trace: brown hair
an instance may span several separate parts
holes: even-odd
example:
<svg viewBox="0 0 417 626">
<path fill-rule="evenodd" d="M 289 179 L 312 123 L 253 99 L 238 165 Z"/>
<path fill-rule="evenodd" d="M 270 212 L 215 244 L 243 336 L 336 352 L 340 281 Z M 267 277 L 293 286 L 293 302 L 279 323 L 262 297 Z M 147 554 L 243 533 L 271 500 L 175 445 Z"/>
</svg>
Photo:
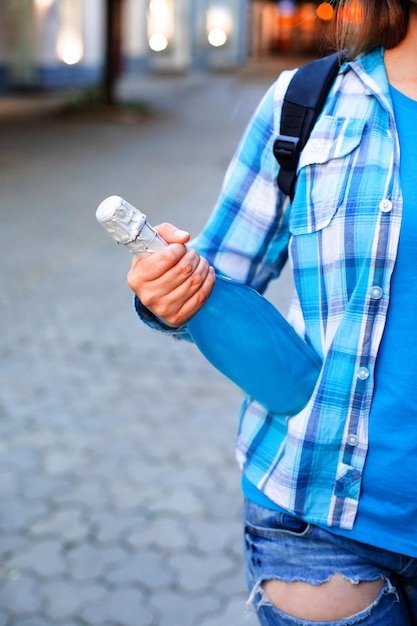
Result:
<svg viewBox="0 0 417 626">
<path fill-rule="evenodd" d="M 408 24 L 410 0 L 332 0 L 336 6 L 338 18 L 337 31 L 337 45 L 339 49 L 346 49 L 350 58 L 369 51 L 377 47 L 392 48 L 399 44 L 405 36 Z M 357 22 L 342 19 L 345 11 L 353 10 L 358 18 Z"/>
</svg>

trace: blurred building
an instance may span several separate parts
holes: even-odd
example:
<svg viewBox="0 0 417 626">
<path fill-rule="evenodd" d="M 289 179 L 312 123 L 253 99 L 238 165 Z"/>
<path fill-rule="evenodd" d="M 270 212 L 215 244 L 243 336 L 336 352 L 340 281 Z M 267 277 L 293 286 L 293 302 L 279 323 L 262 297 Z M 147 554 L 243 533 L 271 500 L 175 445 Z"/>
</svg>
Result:
<svg viewBox="0 0 417 626">
<path fill-rule="evenodd" d="M 291 0 L 270 1 L 266 0 L 117 0 L 120 12 L 116 30 L 118 63 L 122 71 L 173 72 L 186 72 L 194 68 L 210 70 L 231 69 L 241 66 L 250 57 L 261 57 L 288 52 L 299 53 L 324 52 L 333 26 L 333 9 L 328 2 L 306 2 Z M 101 78 L 106 57 L 105 46 L 106 0 L 0 0 L 0 91 L 23 89 L 48 89 L 97 83 Z"/>
</svg>

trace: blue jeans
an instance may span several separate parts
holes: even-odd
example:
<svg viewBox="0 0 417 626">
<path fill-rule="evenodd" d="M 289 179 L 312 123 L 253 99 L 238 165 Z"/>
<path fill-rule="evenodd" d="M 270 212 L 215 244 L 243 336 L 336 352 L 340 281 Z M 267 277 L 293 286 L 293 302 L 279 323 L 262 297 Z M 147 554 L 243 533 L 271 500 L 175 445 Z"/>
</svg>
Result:
<svg viewBox="0 0 417 626">
<path fill-rule="evenodd" d="M 417 559 L 408 557 L 360 543 L 335 534 L 286 514 L 272 511 L 246 500 L 245 505 L 245 566 L 250 595 L 248 603 L 255 609 L 261 626 L 417 626 Z M 330 579 L 337 572 L 354 583 L 384 579 L 385 585 L 376 600 L 364 611 L 345 619 L 328 622 L 314 622 L 296 618 L 282 612 L 269 601 L 263 592 L 262 581 L 277 579 L 286 582 L 301 581 L 317 585 Z"/>
</svg>

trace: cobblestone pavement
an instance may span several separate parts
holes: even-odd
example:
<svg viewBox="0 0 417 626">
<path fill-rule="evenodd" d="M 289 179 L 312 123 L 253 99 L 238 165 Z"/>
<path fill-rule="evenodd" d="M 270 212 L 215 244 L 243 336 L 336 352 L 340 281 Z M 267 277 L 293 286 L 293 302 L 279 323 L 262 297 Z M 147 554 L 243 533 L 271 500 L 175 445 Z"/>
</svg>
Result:
<svg viewBox="0 0 417 626">
<path fill-rule="evenodd" d="M 153 223 L 168 219 L 195 234 L 203 224 L 219 190 L 223 174 L 239 136 L 271 77 L 252 72 L 243 76 L 196 75 L 180 78 L 138 78 L 121 83 L 124 96 L 138 95 L 158 106 L 158 115 L 145 122 L 95 121 L 56 118 L 37 109 L 14 116 L 4 112 L 0 122 L 0 237 L 1 273 L 0 312 L 2 328 L 0 351 L 0 626 L 255 626 L 255 617 L 246 614 L 246 593 L 241 558 L 241 500 L 238 469 L 234 457 L 234 440 L 241 393 L 207 363 L 194 347 L 165 338 L 138 323 L 132 309 L 132 296 L 125 282 L 130 254 L 113 244 L 95 221 L 95 208 L 105 196 L 118 193 L 147 212 Z M 278 305 L 287 301 L 289 285 L 284 279 L 276 296 Z"/>
</svg>

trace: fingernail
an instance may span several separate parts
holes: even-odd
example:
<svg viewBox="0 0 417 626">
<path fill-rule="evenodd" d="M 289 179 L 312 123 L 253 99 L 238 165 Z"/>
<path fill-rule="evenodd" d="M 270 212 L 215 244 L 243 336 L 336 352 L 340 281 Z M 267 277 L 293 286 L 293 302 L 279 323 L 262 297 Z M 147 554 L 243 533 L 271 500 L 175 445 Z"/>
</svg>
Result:
<svg viewBox="0 0 417 626">
<path fill-rule="evenodd" d="M 188 235 L 189 233 L 186 231 L 180 229 L 176 229 L 174 233 L 175 236 L 181 238 Z"/>
</svg>

